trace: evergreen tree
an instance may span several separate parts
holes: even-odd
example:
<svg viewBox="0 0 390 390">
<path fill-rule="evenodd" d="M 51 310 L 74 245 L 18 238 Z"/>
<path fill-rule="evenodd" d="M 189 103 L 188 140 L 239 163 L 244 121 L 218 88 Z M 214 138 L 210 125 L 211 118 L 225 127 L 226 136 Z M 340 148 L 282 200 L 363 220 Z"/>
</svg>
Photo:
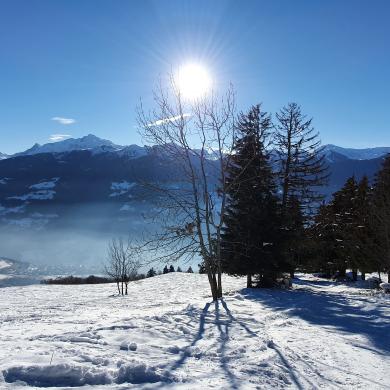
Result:
<svg viewBox="0 0 390 390">
<path fill-rule="evenodd" d="M 193 270 L 191 266 L 190 265 L 187 271 L 187 273 L 193 273 Z"/>
<path fill-rule="evenodd" d="M 338 252 L 339 264 L 345 263 L 345 266 L 339 268 L 340 276 L 345 276 L 346 270 L 347 267 L 352 268 L 355 280 L 359 263 L 358 265 L 357 246 L 358 246 L 356 234 L 357 218 L 357 210 L 356 205 L 358 185 L 354 177 L 350 177 L 346 182 L 342 189 L 335 193 L 334 198 L 333 205 L 337 236 L 336 241 Z"/>
<path fill-rule="evenodd" d="M 222 264 L 224 272 L 236 275 L 247 275 L 249 288 L 251 285 L 251 276 L 257 274 L 261 285 L 272 282 L 276 277 L 278 269 L 275 252 L 278 225 L 276 187 L 265 144 L 272 126 L 270 116 L 266 113 L 261 111 L 260 105 L 252 107 L 247 115 L 241 114 L 238 121 L 237 130 L 238 135 L 235 140 L 234 152 L 228 174 L 227 209 L 222 244 Z"/>
<path fill-rule="evenodd" d="M 154 268 L 150 268 L 152 269 L 149 269 L 146 275 L 147 278 L 156 276 L 156 270 L 155 272 Z"/>
<path fill-rule="evenodd" d="M 302 266 L 302 260 L 301 260 L 306 243 L 306 239 L 304 223 L 304 217 L 302 211 L 301 206 L 297 197 L 292 196 L 287 200 L 286 210 L 281 225 L 278 248 L 279 256 L 280 269 L 289 272 L 291 277 L 293 278 L 295 269 Z"/>
<path fill-rule="evenodd" d="M 305 222 L 323 199 L 323 195 L 318 191 L 319 187 L 327 183 L 328 175 L 328 168 L 318 135 L 312 126 L 312 119 L 308 119 L 302 114 L 300 106 L 295 103 L 289 103 L 276 114 L 277 122 L 274 144 L 276 148 L 279 184 L 281 189 L 281 259 L 284 270 L 293 275 L 305 241 L 305 232 L 304 228 Z"/>
<path fill-rule="evenodd" d="M 375 244 L 376 252 L 380 261 L 380 269 L 388 272 L 388 281 L 390 284 L 390 155 L 384 161 L 382 168 L 377 175 L 373 193 L 373 197 L 372 218 L 375 229 L 376 240 Z"/>
<path fill-rule="evenodd" d="M 176 272 L 182 272 L 182 270 L 180 266 L 178 266 Z"/>
<path fill-rule="evenodd" d="M 206 271 L 204 263 L 203 262 L 200 264 L 198 264 L 199 270 L 199 274 L 206 274 Z"/>
<path fill-rule="evenodd" d="M 375 269 L 374 242 L 375 237 L 372 224 L 370 220 L 371 210 L 371 191 L 367 177 L 363 177 L 358 184 L 353 176 L 346 181 L 342 188 L 333 195 L 333 200 L 327 205 L 321 207 L 313 225 L 310 229 L 313 238 L 317 243 L 316 248 L 318 252 L 317 260 L 322 256 L 320 260 L 323 271 L 335 273 L 337 270 L 341 276 L 345 276 L 346 267 L 352 269 L 353 280 L 357 280 L 357 274 L 358 268 L 362 273 L 364 279 L 364 273 Z"/>
<path fill-rule="evenodd" d="M 335 246 L 335 235 L 336 237 L 335 229 L 333 208 L 332 208 L 331 204 L 324 204 L 320 206 L 317 214 L 315 215 L 314 222 L 308 229 L 308 234 L 311 245 L 310 251 L 311 255 L 311 269 L 308 267 L 312 272 L 321 271 L 328 277 L 330 277 L 335 274 L 337 267 L 335 259 L 337 258 Z"/>
<path fill-rule="evenodd" d="M 345 277 L 346 269 L 352 256 L 351 249 L 351 235 L 353 204 L 356 194 L 356 182 L 353 177 L 348 179 L 344 186 L 340 190 L 333 194 L 333 199 L 329 204 L 321 206 L 318 213 L 315 218 L 314 224 L 310 227 L 311 237 L 316 244 L 317 260 L 320 269 L 330 276 L 334 275 L 338 270 L 340 277 Z"/>
<path fill-rule="evenodd" d="M 169 269 L 168 268 L 166 264 L 163 270 L 163 274 L 165 274 L 169 273 Z"/>
<path fill-rule="evenodd" d="M 365 273 L 378 270 L 378 257 L 375 242 L 376 241 L 375 226 L 372 217 L 373 204 L 372 206 L 373 195 L 371 186 L 369 184 L 368 179 L 365 175 L 358 184 L 357 193 L 355 204 L 355 226 L 354 226 L 356 245 L 355 253 L 357 266 L 361 272 L 362 279 L 365 279 Z M 353 272 L 354 279 L 356 279 L 356 274 Z"/>
<path fill-rule="evenodd" d="M 174 265 L 170 265 L 169 270 L 169 272 L 175 272 L 175 270 L 173 266 Z"/>
<path fill-rule="evenodd" d="M 319 138 L 319 133 L 315 132 L 312 126 L 312 119 L 308 119 L 302 114 L 300 106 L 295 103 L 289 103 L 276 114 L 277 121 L 275 137 L 275 144 L 277 153 L 278 171 L 282 193 L 282 213 L 283 217 L 287 213 L 289 200 L 291 197 L 295 197 L 305 212 L 307 213 L 320 202 L 323 200 L 323 195 L 319 193 L 318 189 L 327 183 L 328 177 L 328 167 L 321 146 L 321 142 Z"/>
</svg>

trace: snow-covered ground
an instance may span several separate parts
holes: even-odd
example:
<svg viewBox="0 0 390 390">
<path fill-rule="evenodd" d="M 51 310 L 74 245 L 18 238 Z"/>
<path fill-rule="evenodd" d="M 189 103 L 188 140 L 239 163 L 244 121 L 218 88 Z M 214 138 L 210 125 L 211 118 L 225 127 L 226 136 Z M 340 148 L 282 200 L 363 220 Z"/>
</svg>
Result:
<svg viewBox="0 0 390 390">
<path fill-rule="evenodd" d="M 59 286 L 36 285 L 0 289 L 0 389 L 26 389 L 25 385 L 64 388 L 83 386 L 96 389 L 307 389 L 390 389 L 390 298 L 386 295 L 301 274 L 293 290 L 247 290 L 243 278 L 224 277 L 225 296 L 217 303 L 211 303 L 206 276 L 196 274 L 172 273 L 132 283 L 127 297 L 117 297 L 115 285 Z"/>
</svg>

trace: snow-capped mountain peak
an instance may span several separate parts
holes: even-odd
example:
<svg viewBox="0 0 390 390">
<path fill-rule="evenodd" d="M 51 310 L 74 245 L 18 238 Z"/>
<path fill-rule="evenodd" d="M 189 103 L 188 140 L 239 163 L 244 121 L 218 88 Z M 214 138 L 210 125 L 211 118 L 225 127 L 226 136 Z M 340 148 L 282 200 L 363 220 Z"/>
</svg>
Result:
<svg viewBox="0 0 390 390">
<path fill-rule="evenodd" d="M 76 150 L 91 150 L 110 151 L 119 150 L 123 148 L 123 146 L 119 146 L 108 140 L 102 139 L 92 134 L 87 134 L 89 135 L 79 138 L 71 138 L 61 141 L 49 143 L 42 145 L 36 143 L 33 147 L 23 152 L 15 154 L 15 156 L 26 155 L 30 155 L 44 153 L 61 153 L 68 152 Z"/>
</svg>

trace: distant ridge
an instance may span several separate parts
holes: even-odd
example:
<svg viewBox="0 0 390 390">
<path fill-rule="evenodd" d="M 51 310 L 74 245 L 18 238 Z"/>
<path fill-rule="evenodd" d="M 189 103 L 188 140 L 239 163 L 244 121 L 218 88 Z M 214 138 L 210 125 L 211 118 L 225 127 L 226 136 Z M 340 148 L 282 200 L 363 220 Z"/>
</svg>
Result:
<svg viewBox="0 0 390 390">
<path fill-rule="evenodd" d="M 378 158 L 390 153 L 390 147 L 378 147 L 357 149 L 353 148 L 346 148 L 340 147 L 332 144 L 328 144 L 324 146 L 324 152 L 328 155 L 333 152 L 346 157 L 350 159 L 361 160 L 368 160 Z"/>
<path fill-rule="evenodd" d="M 109 140 L 100 138 L 92 134 L 89 134 L 80 138 L 71 138 L 61 141 L 49 143 L 41 145 L 37 143 L 27 150 L 10 155 L 0 152 L 0 161 L 7 158 L 45 153 L 60 153 L 84 150 L 90 150 L 95 153 L 112 152 L 119 152 L 123 155 L 134 158 L 147 154 L 147 148 L 142 146 L 134 145 L 118 145 Z M 346 148 L 331 144 L 328 144 L 323 147 L 325 153 L 330 161 L 338 161 L 344 157 L 355 160 L 368 160 L 378 158 L 390 153 L 390 147 L 384 147 L 362 148 L 358 149 L 352 148 Z"/>
</svg>

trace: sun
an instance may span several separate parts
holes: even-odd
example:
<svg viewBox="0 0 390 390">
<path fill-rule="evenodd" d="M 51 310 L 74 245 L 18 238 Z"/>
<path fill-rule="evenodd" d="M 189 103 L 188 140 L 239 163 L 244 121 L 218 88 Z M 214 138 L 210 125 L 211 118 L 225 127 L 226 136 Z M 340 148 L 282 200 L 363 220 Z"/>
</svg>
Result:
<svg viewBox="0 0 390 390">
<path fill-rule="evenodd" d="M 196 63 L 188 63 L 183 65 L 179 68 L 175 77 L 175 82 L 180 93 L 183 98 L 190 100 L 195 100 L 203 97 L 210 91 L 212 82 L 210 74 L 207 69 L 207 68 L 200 64 Z"/>
</svg>

